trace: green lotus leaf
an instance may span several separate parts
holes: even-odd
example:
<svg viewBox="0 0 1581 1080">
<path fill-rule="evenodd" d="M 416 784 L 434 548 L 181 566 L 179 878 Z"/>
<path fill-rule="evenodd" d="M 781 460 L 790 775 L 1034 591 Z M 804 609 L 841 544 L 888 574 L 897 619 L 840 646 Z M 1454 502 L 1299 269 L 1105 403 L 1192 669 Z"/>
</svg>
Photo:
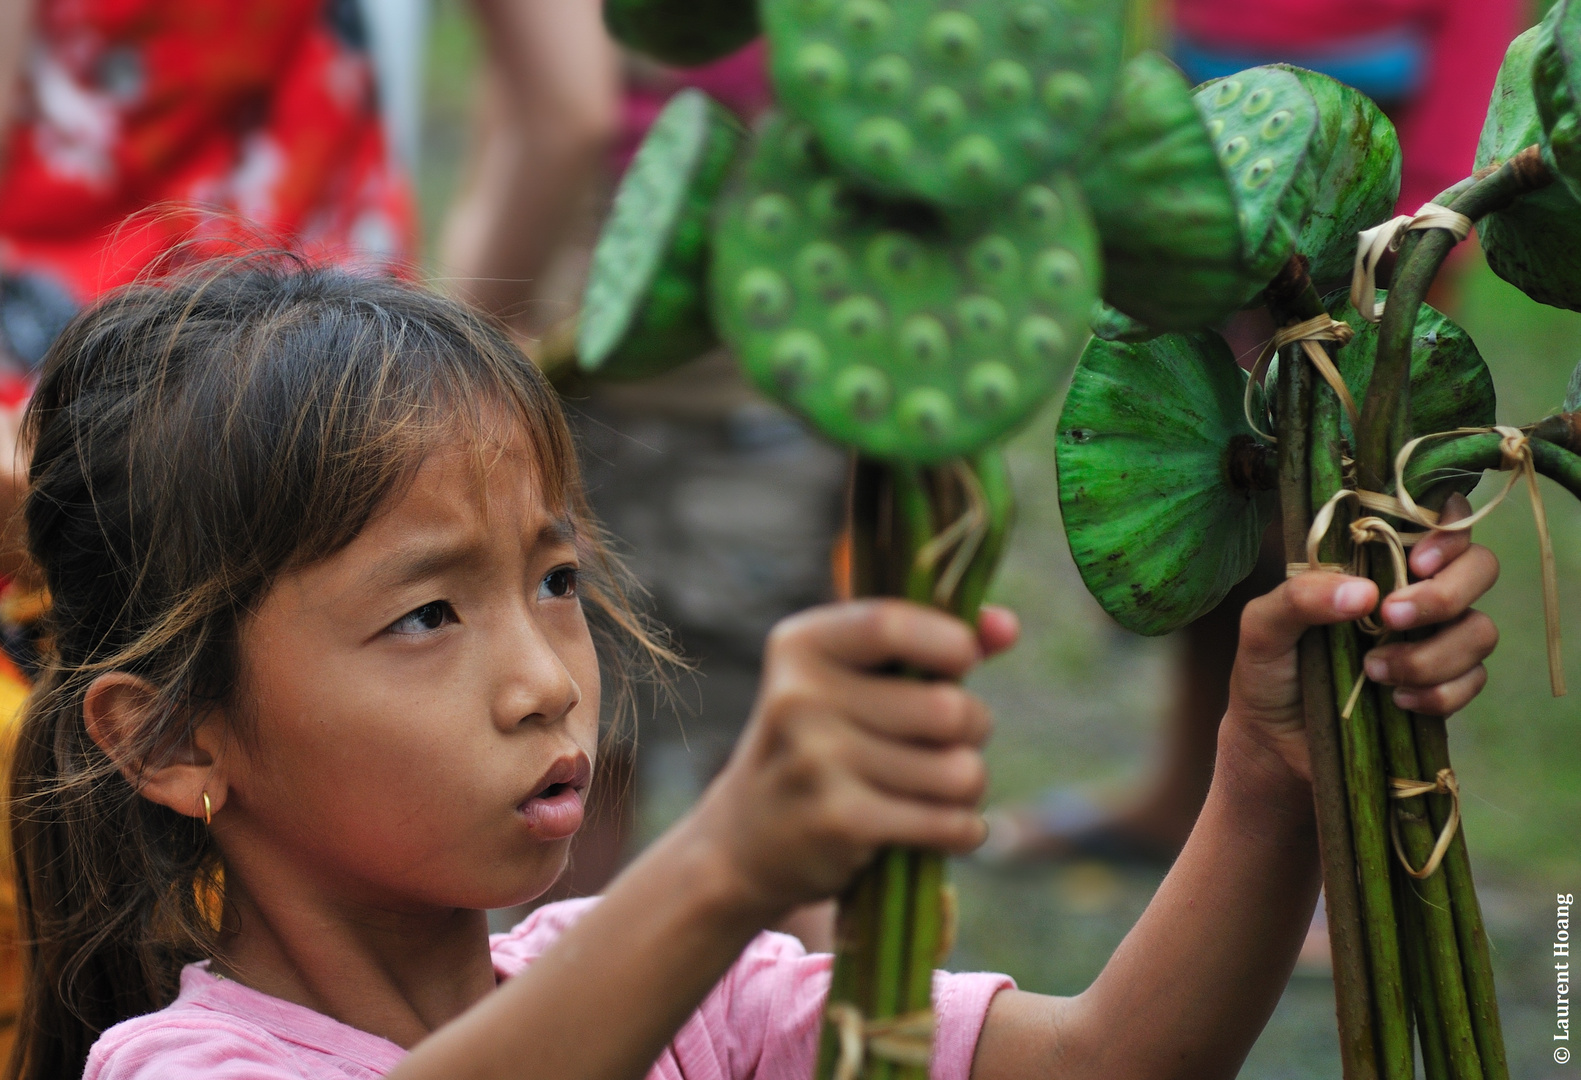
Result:
<svg viewBox="0 0 1581 1080">
<path fill-rule="evenodd" d="M 1139 346 L 1091 340 L 1079 361 L 1059 422 L 1056 448 L 1061 508 L 1071 552 L 1088 589 L 1107 612 L 1128 629 L 1147 635 L 1163 634 L 1183 626 L 1212 609 L 1254 567 L 1263 533 L 1276 511 L 1275 492 L 1254 490 L 1249 463 L 1273 451 L 1258 441 L 1242 415 L 1245 377 L 1222 338 L 1209 331 L 1165 335 Z"/>
<path fill-rule="evenodd" d="M 699 355 L 717 342 L 706 303 L 707 238 L 711 206 L 744 134 L 731 114 L 698 90 L 687 89 L 672 98 L 650 130 L 619 187 L 612 210 L 596 245 L 578 324 L 578 365 L 603 377 L 628 378 L 655 374 Z"/>
<path fill-rule="evenodd" d="M 1581 200 L 1581 117 L 1577 113 L 1578 92 L 1581 88 L 1581 58 L 1577 54 L 1581 47 L 1581 6 L 1566 0 L 1557 0 L 1539 27 L 1533 44 L 1532 63 L 1532 90 L 1536 110 L 1542 126 L 1542 145 L 1545 157 L 1573 196 Z"/>
<path fill-rule="evenodd" d="M 743 47 L 761 33 L 756 0 L 604 0 L 604 21 L 612 36 L 625 46 L 667 64 L 685 67 L 701 65 L 724 57 Z"/>
<path fill-rule="evenodd" d="M 1581 204 L 1564 183 L 1555 183 L 1526 194 L 1509 207 L 1484 217 L 1475 224 L 1489 265 L 1495 273 L 1541 303 L 1581 311 Z M 1550 27 L 1547 22 L 1518 36 L 1509 47 L 1497 79 L 1475 161 L 1477 169 L 1499 164 L 1544 138 L 1533 90 L 1534 55 Z"/>
<path fill-rule="evenodd" d="M 1389 219 L 1400 194 L 1401 152 L 1394 126 L 1369 97 L 1329 76 L 1292 66 L 1275 65 L 1298 79 L 1315 101 L 1320 118 L 1311 154 L 1319 172 L 1310 211 L 1296 246 L 1309 260 L 1309 273 L 1314 281 L 1323 282 L 1350 276 L 1353 265 L 1357 233 Z"/>
<path fill-rule="evenodd" d="M 1094 305 L 1091 317 L 1091 326 L 1095 336 L 1104 340 L 1136 343 L 1149 340 L 1160 335 L 1160 331 L 1123 313 L 1100 300 Z"/>
<path fill-rule="evenodd" d="M 946 213 L 925 204 L 883 201 L 831 170 L 809 124 L 772 116 L 723 193 L 715 220 L 710 289 L 716 323 L 755 383 L 831 437 L 873 457 L 922 463 L 966 455 L 998 439 L 1033 413 L 1063 383 L 1080 349 L 1101 271 L 1094 232 L 1078 186 L 1062 173 L 1022 189 L 992 210 Z"/>
<path fill-rule="evenodd" d="M 771 74 L 783 108 L 812 124 L 831 159 L 840 167 L 883 193 L 957 207 L 990 204 L 1074 160 L 1103 113 L 1117 78 L 1121 57 L 1123 0 L 785 0 L 762 0 L 762 17 L 770 42 Z"/>
<path fill-rule="evenodd" d="M 1244 266 L 1237 203 L 1184 77 L 1172 63 L 1156 53 L 1143 52 L 1126 63 L 1111 110 L 1097 136 L 1094 154 L 1080 175 L 1102 241 L 1106 268 L 1105 300 L 1121 313 L 1160 330 L 1198 328 L 1218 321 L 1251 299 L 1269 280 Z"/>
</svg>

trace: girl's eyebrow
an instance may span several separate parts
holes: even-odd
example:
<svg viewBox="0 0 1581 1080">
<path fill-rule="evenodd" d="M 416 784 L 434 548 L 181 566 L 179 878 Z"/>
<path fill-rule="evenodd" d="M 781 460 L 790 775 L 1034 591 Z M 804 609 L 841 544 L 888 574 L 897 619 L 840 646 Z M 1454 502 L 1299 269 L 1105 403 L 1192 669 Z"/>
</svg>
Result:
<svg viewBox="0 0 1581 1080">
<path fill-rule="evenodd" d="M 385 587 L 399 587 L 442 575 L 447 571 L 479 562 L 482 558 L 482 545 L 473 538 L 452 542 L 419 542 L 394 551 L 389 558 L 376 565 L 369 576 Z M 558 515 L 551 518 L 540 527 L 535 538 L 535 546 L 574 545 L 577 537 L 576 524 L 568 517 Z"/>
</svg>

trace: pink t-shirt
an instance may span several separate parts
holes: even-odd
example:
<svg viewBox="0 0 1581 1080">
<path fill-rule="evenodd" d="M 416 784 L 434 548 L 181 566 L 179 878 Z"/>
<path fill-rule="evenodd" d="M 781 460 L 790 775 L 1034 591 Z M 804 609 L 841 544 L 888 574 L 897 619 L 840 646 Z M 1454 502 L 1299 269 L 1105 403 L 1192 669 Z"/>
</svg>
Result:
<svg viewBox="0 0 1581 1080">
<path fill-rule="evenodd" d="M 369 1080 L 387 1075 L 407 1053 L 400 1046 L 307 1009 L 210 974 L 205 963 L 184 968 L 178 999 L 163 1010 L 117 1024 L 102 1035 L 89 1054 L 83 1080 Z M 819 1017 L 828 987 L 830 956 L 806 953 L 796 938 L 765 932 L 752 942 L 666 1048 L 649 1075 L 651 1080 L 806 1080 L 814 1065 Z M 1013 983 L 1004 975 L 937 973 L 933 981 L 937 1027 L 932 1080 L 966 1080 L 991 998 Z M 491 937 L 494 967 L 502 980 L 522 970 L 546 950 L 596 899 L 547 904 L 507 934 Z"/>
</svg>

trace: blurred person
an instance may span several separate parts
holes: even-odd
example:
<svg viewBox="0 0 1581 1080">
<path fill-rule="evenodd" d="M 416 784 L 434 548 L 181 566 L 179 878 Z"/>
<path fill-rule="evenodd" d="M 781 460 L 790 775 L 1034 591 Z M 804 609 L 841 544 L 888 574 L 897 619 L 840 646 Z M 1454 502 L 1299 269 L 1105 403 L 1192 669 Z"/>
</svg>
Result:
<svg viewBox="0 0 1581 1080">
<path fill-rule="evenodd" d="M 1470 172 L 1492 88 L 1507 46 L 1523 27 L 1527 11 L 1522 0 L 1172 0 L 1170 55 L 1194 84 L 1265 63 L 1286 62 L 1330 75 L 1372 97 L 1395 123 L 1403 150 L 1402 185 L 1396 213 L 1410 213 Z M 991 815 L 993 834 L 985 851 L 989 859 L 1095 858 L 1168 864 L 1186 840 L 1209 788 L 1241 612 L 1249 600 L 1274 588 L 1283 578 L 1283 556 L 1276 535 L 1266 540 L 1256 569 L 1219 606 L 1180 633 L 1159 764 L 1144 788 L 1112 806 L 1077 788 L 1055 787 L 1031 803 L 1005 808 Z M 1265 311 L 1242 312 L 1223 328 L 1234 352 L 1248 367 L 1274 328 Z M 1453 304 L 1453 267 L 1441 274 L 1428 301 L 1443 310 Z"/>
</svg>

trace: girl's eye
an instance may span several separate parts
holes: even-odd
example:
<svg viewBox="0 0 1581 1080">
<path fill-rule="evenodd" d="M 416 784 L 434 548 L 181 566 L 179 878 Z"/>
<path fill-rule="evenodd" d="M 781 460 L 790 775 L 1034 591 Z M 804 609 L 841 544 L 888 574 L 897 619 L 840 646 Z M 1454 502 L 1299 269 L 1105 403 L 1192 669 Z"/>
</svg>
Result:
<svg viewBox="0 0 1581 1080">
<path fill-rule="evenodd" d="M 449 623 L 457 621 L 455 611 L 448 602 L 435 601 L 423 605 L 406 614 L 389 626 L 389 631 L 398 634 L 420 634 L 435 631 Z"/>
<path fill-rule="evenodd" d="M 571 597 L 576 596 L 578 573 L 575 567 L 559 567 L 547 574 L 540 585 L 539 599 Z"/>
</svg>

